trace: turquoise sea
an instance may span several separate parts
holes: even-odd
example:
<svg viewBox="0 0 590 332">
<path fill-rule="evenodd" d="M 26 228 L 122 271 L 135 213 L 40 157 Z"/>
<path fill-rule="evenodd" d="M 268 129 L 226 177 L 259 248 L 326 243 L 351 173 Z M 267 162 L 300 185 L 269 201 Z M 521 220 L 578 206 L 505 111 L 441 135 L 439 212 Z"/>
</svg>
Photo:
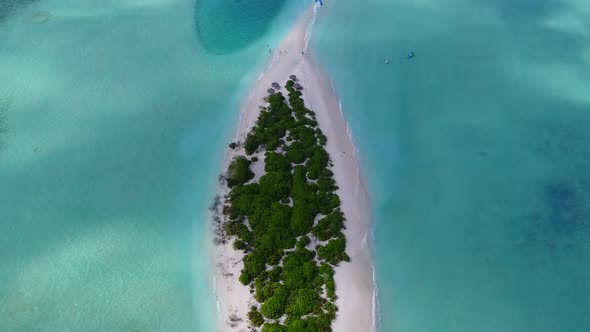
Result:
<svg viewBox="0 0 590 332">
<path fill-rule="evenodd" d="M 367 175 L 374 208 L 375 260 L 382 332 L 524 332 L 577 332 L 590 331 L 590 86 L 590 7 L 587 1 L 577 0 L 469 0 L 378 0 L 367 2 L 344 0 L 326 2 L 326 10 L 317 22 L 312 44 L 334 81 Z M 411 61 L 405 56 L 412 49 L 416 55 Z"/>
<path fill-rule="evenodd" d="M 373 206 L 375 263 L 380 312 L 380 332 L 590 331 L 590 144 L 590 8 L 583 0 L 417 0 L 375 1 L 326 0 L 313 32 L 312 47 L 319 61 L 332 76 L 367 176 Z M 273 48 L 311 0 L 5 0 L 0 2 L 0 331 L 213 331 L 215 308 L 206 250 L 209 221 L 207 215 L 225 147 L 234 131 L 239 116 L 237 106 Z M 411 49 L 417 57 L 405 59 Z"/>
<path fill-rule="evenodd" d="M 210 0 L 45 0 L 33 1 L 0 1 L 0 272 L 0 331 L 212 331 L 216 309 L 207 253 L 209 224 L 207 209 L 212 200 L 226 144 L 234 132 L 238 119 L 237 104 L 261 70 L 272 48 L 304 9 L 304 2 L 248 1 L 257 6 L 245 7 L 245 2 Z"/>
</svg>

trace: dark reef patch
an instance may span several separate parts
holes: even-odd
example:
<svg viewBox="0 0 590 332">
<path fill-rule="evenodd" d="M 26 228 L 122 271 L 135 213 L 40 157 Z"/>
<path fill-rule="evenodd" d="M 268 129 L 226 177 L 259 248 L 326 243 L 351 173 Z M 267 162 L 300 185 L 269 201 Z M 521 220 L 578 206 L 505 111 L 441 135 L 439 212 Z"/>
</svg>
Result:
<svg viewBox="0 0 590 332">
<path fill-rule="evenodd" d="M 39 1 L 37 0 L 0 0 L 0 22 L 4 21 L 12 15 L 13 15 L 21 8 Z"/>
<path fill-rule="evenodd" d="M 539 209 L 526 214 L 524 218 L 523 240 L 522 245 L 536 249 L 538 253 L 544 252 L 554 259 L 565 254 L 572 254 L 577 249 L 581 249 L 580 244 L 584 244 L 590 230 L 590 182 L 572 178 L 561 178 L 545 183 L 540 189 L 540 204 Z"/>
<path fill-rule="evenodd" d="M 544 186 L 544 200 L 547 210 L 549 222 L 553 229 L 556 235 L 568 236 L 588 228 L 590 215 L 588 192 L 590 188 L 581 182 L 574 180 L 567 179 L 550 183 Z"/>
</svg>

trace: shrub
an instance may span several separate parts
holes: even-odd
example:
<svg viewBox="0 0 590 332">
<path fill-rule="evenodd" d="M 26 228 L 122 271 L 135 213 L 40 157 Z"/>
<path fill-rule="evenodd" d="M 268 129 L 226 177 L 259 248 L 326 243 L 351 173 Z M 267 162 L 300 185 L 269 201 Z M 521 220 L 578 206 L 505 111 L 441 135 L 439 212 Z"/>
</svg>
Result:
<svg viewBox="0 0 590 332">
<path fill-rule="evenodd" d="M 345 240 L 342 236 L 338 238 L 330 241 L 324 246 L 319 246 L 317 251 L 320 259 L 322 259 L 331 264 L 336 265 L 341 261 L 350 261 L 350 257 L 346 254 L 345 249 Z"/>
<path fill-rule="evenodd" d="M 237 146 L 238 145 L 234 142 L 231 142 L 229 145 L 229 146 L 231 149 L 235 149 Z"/>
<path fill-rule="evenodd" d="M 265 323 L 262 328 L 261 332 L 288 332 L 285 326 L 282 325 L 277 323 Z"/>
<path fill-rule="evenodd" d="M 270 138 L 267 142 L 265 147 L 267 151 L 273 151 L 275 150 L 284 143 L 283 141 L 276 137 Z"/>
<path fill-rule="evenodd" d="M 329 177 L 320 176 L 318 179 L 319 190 L 321 191 L 328 192 L 333 191 L 338 189 L 338 188 L 335 184 L 335 180 Z"/>
<path fill-rule="evenodd" d="M 333 278 L 335 272 L 333 268 L 329 265 L 324 263 L 325 264 L 320 265 L 319 269 L 319 273 L 325 280 L 329 280 Z"/>
<path fill-rule="evenodd" d="M 255 156 L 251 158 L 252 163 L 253 162 L 257 162 L 259 159 L 259 158 Z"/>
<path fill-rule="evenodd" d="M 236 250 L 243 250 L 247 247 L 246 243 L 239 239 L 236 239 L 233 244 L 233 248 Z"/>
<path fill-rule="evenodd" d="M 242 156 L 239 156 L 234 158 L 228 169 L 227 183 L 229 187 L 233 187 L 244 183 L 250 180 L 254 177 L 254 173 L 248 168 L 251 162 Z"/>
<path fill-rule="evenodd" d="M 290 253 L 283 258 L 283 270 L 282 277 L 285 285 L 291 289 L 305 288 L 312 284 L 318 273 L 318 267 L 313 261 L 314 253 L 305 249 L 296 249 L 295 251 Z"/>
<path fill-rule="evenodd" d="M 252 325 L 253 326 L 257 327 L 261 326 L 264 322 L 264 319 L 261 313 L 255 310 L 250 310 L 247 315 Z"/>
<path fill-rule="evenodd" d="M 316 193 L 318 192 L 319 188 L 319 186 L 315 183 L 309 183 L 308 187 L 311 192 Z M 318 201 L 317 198 L 315 200 L 317 206 Z"/>
<path fill-rule="evenodd" d="M 317 202 L 320 213 L 326 215 L 330 214 L 333 210 L 338 208 L 340 205 L 340 201 L 339 196 L 330 192 L 326 193 L 326 192 L 319 191 L 317 194 Z M 319 185 L 318 188 L 319 190 Z"/>
<path fill-rule="evenodd" d="M 305 321 L 307 321 L 307 325 L 308 331 L 316 331 L 320 332 L 328 331 L 332 331 L 331 326 L 330 327 L 332 320 L 336 317 L 332 317 L 328 315 L 323 314 L 323 315 L 314 316 L 310 317 Z"/>
<path fill-rule="evenodd" d="M 310 242 L 310 238 L 307 236 L 302 236 L 300 240 L 296 243 L 297 248 L 302 249 L 306 247 Z"/>
<path fill-rule="evenodd" d="M 288 172 L 282 171 L 284 172 L 268 172 L 260 178 L 259 182 L 260 188 L 260 192 L 268 197 L 274 201 L 278 201 L 289 196 L 291 189 L 291 183 L 292 175 Z"/>
<path fill-rule="evenodd" d="M 249 230 L 246 225 L 243 224 L 238 221 L 227 221 L 223 228 L 228 236 L 237 236 L 239 240 L 240 240 L 246 243 L 251 243 L 253 239 L 253 235 Z"/>
<path fill-rule="evenodd" d="M 307 322 L 301 319 L 297 318 L 293 318 L 289 317 L 289 319 L 285 321 L 286 326 L 287 328 L 287 332 L 313 332 L 318 330 L 310 330 L 307 325 Z"/>
<path fill-rule="evenodd" d="M 279 296 L 273 296 L 265 301 L 261 306 L 260 310 L 263 315 L 268 318 L 273 319 L 277 319 L 284 315 L 285 311 L 286 299 Z"/>
<path fill-rule="evenodd" d="M 277 238 L 273 233 L 287 233 L 286 235 L 292 235 L 288 228 L 290 224 L 291 208 L 288 206 L 275 202 L 269 207 L 263 207 L 255 210 L 253 214 L 249 216 L 249 222 L 251 227 L 257 238 L 256 245 L 267 246 L 267 245 L 272 247 L 274 244 L 261 241 L 260 237 L 264 235 L 268 235 L 270 240 Z"/>
<path fill-rule="evenodd" d="M 276 266 L 271 270 L 269 271 L 268 276 L 270 280 L 271 281 L 275 282 L 279 282 L 281 280 L 282 268 L 281 266 Z"/>
<path fill-rule="evenodd" d="M 241 274 L 240 275 L 239 280 L 242 284 L 246 286 L 247 285 L 251 282 L 252 278 L 248 273 L 242 270 Z"/>
<path fill-rule="evenodd" d="M 269 298 L 273 296 L 274 292 L 280 285 L 280 283 L 276 282 L 259 282 L 259 280 L 255 281 L 256 289 L 255 298 L 258 302 L 263 303 Z"/>
<path fill-rule="evenodd" d="M 326 281 L 326 292 L 329 299 L 333 301 L 335 300 L 335 283 L 333 279 L 329 279 L 331 280 Z"/>
<path fill-rule="evenodd" d="M 328 197 L 330 201 L 330 205 L 332 209 L 334 209 L 340 206 L 340 200 L 338 195 L 336 194 L 329 194 Z"/>
<path fill-rule="evenodd" d="M 306 126 L 300 126 L 292 130 L 295 136 L 296 135 L 301 145 L 301 148 L 304 149 L 310 148 L 316 145 L 316 139 L 314 129 L 311 128 Z"/>
<path fill-rule="evenodd" d="M 335 317 L 338 310 L 337 306 L 334 304 L 329 302 L 324 305 L 324 309 L 325 309 L 328 315 Z"/>
<path fill-rule="evenodd" d="M 256 239 L 256 244 L 257 248 L 264 252 L 267 257 L 267 264 L 272 265 L 276 265 L 282 256 L 282 251 L 285 249 L 289 249 L 295 246 L 296 240 L 294 236 L 287 230 L 280 228 L 273 228 L 262 234 Z"/>
<path fill-rule="evenodd" d="M 337 211 L 329 214 L 325 217 L 320 219 L 317 225 L 313 226 L 312 233 L 319 241 L 326 241 L 334 237 L 338 236 L 342 236 L 341 230 L 344 228 L 344 216 L 341 211 Z"/>
<path fill-rule="evenodd" d="M 255 152 L 258 148 L 260 144 L 256 136 L 251 133 L 249 133 L 246 138 L 244 142 L 244 147 L 247 154 L 250 155 Z"/>
<path fill-rule="evenodd" d="M 253 235 L 250 231 L 247 226 L 241 223 L 236 222 L 235 224 L 234 222 L 235 235 L 241 240 L 246 243 L 252 243 L 253 241 Z"/>
<path fill-rule="evenodd" d="M 312 180 L 316 180 L 318 177 L 320 173 L 320 167 L 317 165 L 313 165 L 309 167 L 307 175 L 308 179 Z"/>
<path fill-rule="evenodd" d="M 273 152 L 267 152 L 265 155 L 265 172 L 272 172 L 291 171 L 291 164 L 288 158 L 281 154 Z"/>
<path fill-rule="evenodd" d="M 318 295 L 314 290 L 304 288 L 297 290 L 289 303 L 286 308 L 286 314 L 298 317 L 311 313 L 321 307 L 322 304 Z"/>
<path fill-rule="evenodd" d="M 310 205 L 304 202 L 299 204 L 297 204 L 297 200 L 292 209 L 291 220 L 290 228 L 295 236 L 304 235 L 310 232 L 313 226 L 314 218 L 317 213 L 314 208 Z"/>
<path fill-rule="evenodd" d="M 255 250 L 243 258 L 244 267 L 244 271 L 246 271 L 249 275 L 253 276 L 257 276 L 266 269 L 266 257 L 258 252 L 259 251 Z"/>
<path fill-rule="evenodd" d="M 301 166 L 297 166 L 294 170 L 292 181 L 293 181 L 292 185 L 291 196 L 293 200 L 293 205 L 291 219 L 291 228 L 295 236 L 308 234 L 313 226 L 314 219 L 318 212 L 316 202 L 315 194 L 307 184 L 307 180 L 305 174 L 305 167 Z"/>
<path fill-rule="evenodd" d="M 289 161 L 295 164 L 299 164 L 304 162 L 306 158 L 303 150 L 299 148 L 293 148 L 292 144 L 290 148 L 287 152 L 286 155 Z"/>
<path fill-rule="evenodd" d="M 334 175 L 332 171 L 329 169 L 326 168 L 322 170 L 321 175 L 324 177 L 332 177 Z"/>
<path fill-rule="evenodd" d="M 284 101 L 285 99 L 281 92 L 278 92 L 269 96 L 269 103 L 271 107 L 271 109 L 276 109 L 277 107 L 277 105 L 281 105 Z"/>
</svg>

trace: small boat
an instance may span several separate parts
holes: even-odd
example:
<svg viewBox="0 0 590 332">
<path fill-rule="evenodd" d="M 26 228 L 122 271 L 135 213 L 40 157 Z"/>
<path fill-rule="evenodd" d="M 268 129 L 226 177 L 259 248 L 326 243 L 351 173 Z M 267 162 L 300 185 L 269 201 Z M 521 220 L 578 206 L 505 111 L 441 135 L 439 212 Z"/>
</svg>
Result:
<svg viewBox="0 0 590 332">
<path fill-rule="evenodd" d="M 409 59 L 414 57 L 415 56 L 415 52 L 413 51 L 412 51 L 408 53 L 407 58 Z"/>
</svg>

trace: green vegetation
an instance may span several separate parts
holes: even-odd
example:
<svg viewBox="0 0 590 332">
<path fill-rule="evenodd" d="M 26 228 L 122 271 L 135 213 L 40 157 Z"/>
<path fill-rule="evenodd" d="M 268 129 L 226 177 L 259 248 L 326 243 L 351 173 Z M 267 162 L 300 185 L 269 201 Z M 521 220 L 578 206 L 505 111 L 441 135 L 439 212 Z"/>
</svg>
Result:
<svg viewBox="0 0 590 332">
<path fill-rule="evenodd" d="M 343 235 L 341 231 L 344 227 L 344 216 L 342 212 L 338 211 L 334 211 L 318 221 L 317 226 L 313 226 L 312 233 L 318 240 L 322 241 L 326 241 L 334 237 L 342 237 Z"/>
<path fill-rule="evenodd" d="M 228 186 L 231 187 L 242 184 L 250 180 L 254 177 L 254 173 L 249 169 L 250 161 L 242 156 L 234 158 L 228 169 L 227 178 L 226 178 Z"/>
<path fill-rule="evenodd" d="M 237 156 L 230 165 L 226 177 L 228 186 L 231 190 L 223 210 L 225 218 L 222 229 L 225 235 L 234 238 L 233 247 L 246 253 L 243 260 L 244 266 L 239 278 L 240 282 L 251 287 L 255 298 L 260 304 L 260 308 L 252 307 L 248 315 L 251 325 L 255 327 L 262 326 L 262 332 L 329 332 L 337 311 L 335 300 L 334 266 L 350 259 L 345 251 L 346 243 L 343 232 L 345 219 L 340 209 L 340 199 L 335 192 L 338 188 L 333 178 L 330 158 L 324 147 L 327 140 L 317 125 L 314 112 L 306 108 L 300 92 L 293 89 L 294 81 L 288 81 L 285 87 L 289 92 L 287 105 L 285 97 L 279 92 L 267 96 L 268 106 L 261 109 L 260 115 L 255 125 L 246 137 L 243 145 L 246 155 L 256 154 L 248 160 L 245 156 Z M 255 176 L 250 169 L 250 162 L 256 162 L 260 153 L 264 153 L 264 173 L 257 182 L 248 183 Z M 283 324 L 273 321 L 286 316 Z"/>
<path fill-rule="evenodd" d="M 262 325 L 264 323 L 264 319 L 261 313 L 255 310 L 251 310 L 247 315 L 252 325 L 257 327 Z"/>
<path fill-rule="evenodd" d="M 341 261 L 346 261 L 347 263 L 350 259 L 345 250 L 345 240 L 342 236 L 334 240 L 330 240 L 327 245 L 318 247 L 318 255 L 321 259 L 326 261 L 332 264 L 337 264 Z"/>
<path fill-rule="evenodd" d="M 266 325 L 265 323 L 261 331 L 264 332 L 288 332 L 287 328 L 285 326 L 275 323 L 270 323 L 272 324 L 267 323 Z"/>
</svg>

